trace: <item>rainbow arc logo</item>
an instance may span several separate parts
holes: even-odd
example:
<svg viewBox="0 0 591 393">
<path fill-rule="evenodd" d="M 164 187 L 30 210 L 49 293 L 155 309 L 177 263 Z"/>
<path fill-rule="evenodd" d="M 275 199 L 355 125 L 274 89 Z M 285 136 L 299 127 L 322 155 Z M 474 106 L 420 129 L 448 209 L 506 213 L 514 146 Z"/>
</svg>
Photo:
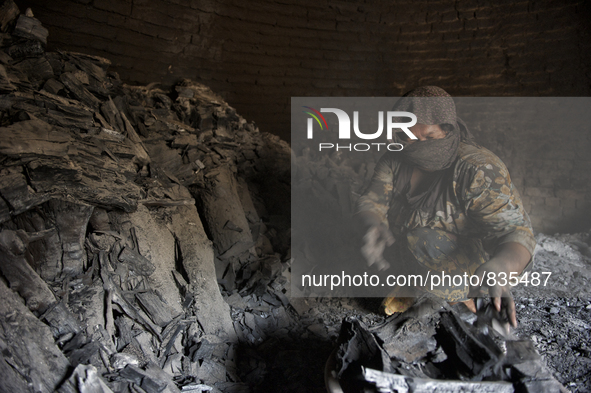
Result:
<svg viewBox="0 0 591 393">
<path fill-rule="evenodd" d="M 305 106 L 302 107 L 305 108 L 309 110 L 310 111 L 302 111 L 307 114 L 308 114 L 314 118 L 317 122 L 322 130 L 324 129 L 322 124 L 320 121 L 319 117 L 321 118 L 328 131 L 328 126 L 326 121 L 323 115 L 317 110 L 311 107 Z"/>
</svg>

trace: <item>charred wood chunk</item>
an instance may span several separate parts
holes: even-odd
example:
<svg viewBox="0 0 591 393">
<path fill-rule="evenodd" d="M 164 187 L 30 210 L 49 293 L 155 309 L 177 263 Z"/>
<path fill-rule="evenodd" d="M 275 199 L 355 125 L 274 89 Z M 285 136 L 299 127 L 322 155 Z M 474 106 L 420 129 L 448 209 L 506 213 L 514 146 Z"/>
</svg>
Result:
<svg viewBox="0 0 591 393">
<path fill-rule="evenodd" d="M 541 392 L 552 391 L 548 386 L 553 386 L 552 381 L 554 379 L 551 372 L 549 371 L 541 357 L 533 346 L 533 342 L 529 340 L 519 340 L 515 341 L 506 341 L 507 352 L 503 362 L 505 366 L 510 366 L 512 371 L 510 376 L 520 380 L 524 387 L 524 391 L 530 392 L 537 391 Z M 538 384 L 528 384 L 527 381 L 537 381 L 548 381 L 549 383 L 545 390 L 540 388 L 540 390 L 534 389 Z"/>
<path fill-rule="evenodd" d="M 527 380 L 522 383 L 517 384 L 519 392 L 528 393 L 548 393 L 567 392 L 568 390 L 563 386 L 555 379 L 549 379 L 547 380 Z"/>
<path fill-rule="evenodd" d="M 83 269 L 86 262 L 86 254 L 84 250 L 84 242 L 86 235 L 87 226 L 94 208 L 93 206 L 61 200 L 53 200 L 49 202 L 49 207 L 52 211 L 56 223 L 62 246 L 62 257 L 63 269 L 62 274 L 65 276 L 75 276 L 83 272 Z"/>
<path fill-rule="evenodd" d="M 0 194 L 5 201 L 7 201 L 10 206 L 13 215 L 17 215 L 30 209 L 46 201 L 48 197 L 42 194 L 38 194 L 30 187 L 23 173 L 8 173 L 4 172 L 0 184 Z"/>
<path fill-rule="evenodd" d="M 8 48 L 8 55 L 14 59 L 19 59 L 29 57 L 41 57 L 45 53 L 45 49 L 43 44 L 39 41 L 35 40 L 23 39 L 16 42 Z"/>
<path fill-rule="evenodd" d="M 364 378 L 369 382 L 373 383 L 378 391 L 382 393 L 389 392 L 402 392 L 425 393 L 435 392 L 442 393 L 513 393 L 514 389 L 513 384 L 506 382 L 484 382 L 454 381 L 438 380 L 422 378 L 411 378 L 401 375 L 381 372 L 377 370 L 367 368 L 363 370 Z"/>
<path fill-rule="evenodd" d="M 436 329 L 439 319 L 439 313 L 444 303 L 439 299 L 430 296 L 426 296 L 418 299 L 408 310 L 394 318 L 387 321 L 381 325 L 372 328 L 371 331 L 382 343 L 384 349 L 390 357 L 408 363 L 413 363 L 424 358 L 430 353 L 434 352 L 437 347 L 437 343 L 434 337 L 436 333 Z"/>
<path fill-rule="evenodd" d="M 99 356 L 99 352 L 101 349 L 101 343 L 98 341 L 83 342 L 84 334 L 78 335 L 64 347 L 63 351 L 73 367 L 77 366 L 81 364 L 86 364 L 95 362 Z"/>
<path fill-rule="evenodd" d="M 36 88 L 38 88 L 47 80 L 53 77 L 54 75 L 53 69 L 47 59 L 43 57 L 38 58 L 28 58 L 12 65 L 16 68 L 25 74 L 26 74 L 30 82 L 35 85 Z"/>
<path fill-rule="evenodd" d="M 9 203 L 12 210 L 17 212 L 26 210 L 25 206 L 29 205 L 25 201 L 32 199 L 33 190 L 29 188 L 28 184 L 24 175 L 13 170 L 2 170 L 2 178 L 0 184 L 0 193 L 4 199 Z"/>
<path fill-rule="evenodd" d="M 64 89 L 64 85 L 60 82 L 53 78 L 51 78 L 46 81 L 43 87 L 44 90 L 52 94 L 58 95 L 57 94 Z"/>
<path fill-rule="evenodd" d="M 130 268 L 138 274 L 148 276 L 155 272 L 156 267 L 146 258 L 140 254 L 135 250 L 125 247 L 121 252 L 118 257 L 119 261 L 126 263 L 130 266 Z"/>
<path fill-rule="evenodd" d="M 140 293 L 136 295 L 138 302 L 154 323 L 162 327 L 164 327 L 178 315 L 174 310 L 161 300 L 152 290 L 148 292 Z"/>
<path fill-rule="evenodd" d="M 79 100 L 87 106 L 94 109 L 98 109 L 100 105 L 100 101 L 93 95 L 88 91 L 80 81 L 72 72 L 66 72 L 60 75 L 60 80 L 74 97 Z"/>
<path fill-rule="evenodd" d="M 4 66 L 0 64 L 0 92 L 7 93 L 17 90 L 17 87 L 13 84 L 8 76 L 8 75 Z"/>
<path fill-rule="evenodd" d="M 24 230 L 18 232 L 5 229 L 0 234 L 0 270 L 10 285 L 11 289 L 19 293 L 26 302 L 27 307 L 32 311 L 42 313 L 51 305 L 56 302 L 55 296 L 48 286 L 26 261 L 24 253 L 28 243 Z"/>
<path fill-rule="evenodd" d="M 125 127 L 121 115 L 118 110 L 111 98 L 109 98 L 105 103 L 100 106 L 101 112 L 106 120 L 111 126 L 115 130 L 120 131 L 124 131 Z"/>
<path fill-rule="evenodd" d="M 335 371 L 342 384 L 351 388 L 351 391 L 356 391 L 363 388 L 366 384 L 359 378 L 363 367 L 368 367 L 388 372 L 392 372 L 392 366 L 388 355 L 380 346 L 373 335 L 362 322 L 354 318 L 348 318 L 343 321 L 337 343 Z"/>
<path fill-rule="evenodd" d="M 10 209 L 4 200 L 5 199 L 0 198 L 0 223 L 2 223 L 10 219 Z"/>
<path fill-rule="evenodd" d="M 113 288 L 113 303 L 118 304 L 121 308 L 130 318 L 139 323 L 152 333 L 155 336 L 160 340 L 162 339 L 161 334 L 161 328 L 155 325 L 144 317 L 145 314 L 141 312 L 133 306 L 130 302 L 125 299 L 115 285 Z"/>
<path fill-rule="evenodd" d="M 194 134 L 182 134 L 184 135 L 177 136 L 173 141 L 171 147 L 175 148 L 179 148 L 196 147 L 198 146 L 197 136 Z"/>
<path fill-rule="evenodd" d="M 127 365 L 124 369 L 120 371 L 119 375 L 123 378 L 138 385 L 148 393 L 158 393 L 164 391 L 169 385 L 167 380 L 157 373 L 151 367 L 147 370 L 143 370 L 136 366 L 131 365 Z"/>
<path fill-rule="evenodd" d="M 431 320 L 418 320 L 413 318 L 406 321 L 402 324 L 393 337 L 389 337 L 389 340 L 384 343 L 384 348 L 388 353 L 390 357 L 410 363 L 417 361 L 436 349 L 437 343 L 433 337 L 435 333 L 435 323 Z"/>
<path fill-rule="evenodd" d="M 233 173 L 227 165 L 223 165 L 206 174 L 207 182 L 207 187 L 199 190 L 199 198 L 204 218 L 213 239 L 214 245 L 221 257 L 228 257 L 237 255 L 254 245 L 248 223 L 238 193 L 236 180 Z M 225 226 L 230 220 L 233 224 L 231 229 Z M 243 230 L 237 232 L 236 227 Z"/>
<path fill-rule="evenodd" d="M 58 156 L 67 156 L 69 149 L 69 142 L 72 142 L 72 138 L 68 133 L 56 128 L 45 122 L 40 120 L 30 120 L 21 122 L 5 127 L 0 128 L 0 136 L 3 142 L 0 148 L 0 153 L 11 156 L 19 156 L 24 154 L 33 155 Z M 42 108 L 22 102 L 19 104 L 26 104 L 34 110 Z"/>
<path fill-rule="evenodd" d="M 105 81 L 107 77 L 105 69 L 91 61 L 90 59 L 84 58 L 81 56 L 70 55 L 70 61 L 75 62 L 78 67 L 92 78 L 101 83 Z M 94 57 L 94 59 L 101 59 L 96 61 L 108 68 L 110 61 L 106 59 L 102 58 Z"/>
<path fill-rule="evenodd" d="M 44 192 L 48 193 L 64 187 L 70 187 L 74 191 L 83 179 L 81 168 L 76 165 L 72 162 L 68 160 L 56 159 L 41 159 L 30 162 L 27 166 L 31 184 L 39 193 Z"/>
<path fill-rule="evenodd" d="M 203 380 L 206 384 L 211 385 L 217 384 L 219 382 L 226 382 L 226 370 L 225 366 L 216 361 L 212 359 L 207 359 L 209 360 L 204 360 L 199 369 L 197 376 L 198 378 Z"/>
<path fill-rule="evenodd" d="M 502 355 L 502 351 L 494 341 L 491 336 L 480 333 L 470 325 L 466 324 L 454 312 L 442 312 L 440 315 L 440 325 L 437 333 L 436 338 L 449 358 L 445 361 L 451 365 L 461 374 L 477 380 L 492 373 L 492 368 L 499 360 Z"/>
<path fill-rule="evenodd" d="M 27 211 L 13 218 L 18 228 L 26 231 L 30 242 L 27 247 L 25 257 L 34 270 L 47 282 L 53 282 L 58 278 L 62 270 L 62 254 L 60 238 L 53 220 L 48 219 L 45 213 L 47 211 L 46 207 L 42 206 L 41 207 Z"/>
<path fill-rule="evenodd" d="M 183 162 L 181 156 L 176 149 L 171 149 L 167 146 L 165 141 L 160 140 L 156 141 L 146 142 L 147 151 L 151 159 L 156 165 L 158 167 L 170 173 L 177 175 L 179 168 L 183 167 Z"/>
<path fill-rule="evenodd" d="M 54 392 L 58 385 L 66 376 L 69 366 L 68 361 L 54 343 L 50 329 L 30 312 L 16 293 L 11 290 L 0 280 L 0 329 L 0 336 L 3 348 L 0 357 L 0 391 L 7 392 L 25 392 L 32 391 L 46 393 Z M 3 260 L 0 265 L 5 265 Z"/>
<path fill-rule="evenodd" d="M 109 218 L 108 213 L 105 209 L 99 208 L 95 208 L 89 220 L 89 224 L 94 232 L 100 231 L 103 232 L 107 232 L 111 231 L 110 222 Z"/>
<path fill-rule="evenodd" d="M 94 66 L 98 67 L 106 72 L 110 65 L 111 65 L 111 61 L 109 59 L 98 56 L 75 52 L 61 52 L 59 53 L 67 57 L 68 61 L 73 63 L 81 69 L 90 74 L 94 76 L 100 77 L 102 75 Z"/>
<path fill-rule="evenodd" d="M 11 23 L 17 18 L 20 13 L 18 6 L 11 0 L 3 0 L 0 9 L 0 31 L 6 32 Z"/>
<path fill-rule="evenodd" d="M 124 316 L 120 316 L 115 319 L 115 324 L 117 327 L 119 334 L 117 345 L 117 350 L 119 351 L 132 342 L 133 337 L 131 329 L 132 321 L 128 318 Z"/>
<path fill-rule="evenodd" d="M 39 41 L 44 45 L 48 44 L 47 43 L 48 30 L 44 27 L 42 25 L 40 21 L 33 17 L 26 16 L 21 14 L 18 19 L 14 30 L 12 35 L 16 36 Z"/>
<path fill-rule="evenodd" d="M 65 127 L 74 127 L 84 129 L 90 129 L 94 126 L 93 113 L 80 103 L 54 94 L 60 91 L 64 88 L 63 84 L 54 79 L 49 79 L 44 86 L 45 90 L 40 90 L 38 95 L 35 98 L 35 103 L 44 111 L 37 116 L 46 120 L 48 123 L 55 124 Z M 68 134 L 62 132 L 63 137 Z M 69 146 L 72 147 L 71 143 Z"/>
<path fill-rule="evenodd" d="M 532 361 L 537 361 L 542 360 L 540 356 L 537 352 L 531 340 L 507 340 L 506 343 L 507 352 L 504 358 L 504 364 L 518 364 L 527 362 Z"/>
<path fill-rule="evenodd" d="M 65 382 L 60 387 L 57 391 L 59 393 L 77 393 L 81 392 L 88 393 L 114 393 L 100 376 L 97 369 L 91 365 L 85 365 L 79 364 L 74 370 L 70 378 Z"/>
<path fill-rule="evenodd" d="M 76 318 L 63 302 L 59 302 L 52 307 L 43 314 L 39 319 L 45 320 L 50 327 L 55 338 L 57 338 L 69 334 L 77 334 L 82 330 L 80 324 Z"/>
</svg>

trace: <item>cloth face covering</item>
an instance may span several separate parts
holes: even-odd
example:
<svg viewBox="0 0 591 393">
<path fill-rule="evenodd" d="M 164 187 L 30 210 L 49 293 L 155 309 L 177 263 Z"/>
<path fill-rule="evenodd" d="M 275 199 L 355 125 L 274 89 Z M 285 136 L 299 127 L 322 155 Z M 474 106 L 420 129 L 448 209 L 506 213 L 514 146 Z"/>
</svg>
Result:
<svg viewBox="0 0 591 393">
<path fill-rule="evenodd" d="M 429 172 L 442 170 L 450 167 L 456 158 L 460 140 L 459 133 L 451 131 L 442 139 L 436 139 L 423 141 L 415 143 L 407 143 L 402 151 L 403 156 L 406 161 L 424 170 Z"/>
</svg>

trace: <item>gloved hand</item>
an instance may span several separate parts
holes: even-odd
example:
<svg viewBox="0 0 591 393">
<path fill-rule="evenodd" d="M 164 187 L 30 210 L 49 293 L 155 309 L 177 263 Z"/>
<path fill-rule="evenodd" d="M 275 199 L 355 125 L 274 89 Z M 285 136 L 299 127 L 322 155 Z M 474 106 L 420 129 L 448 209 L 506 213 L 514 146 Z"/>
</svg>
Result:
<svg viewBox="0 0 591 393">
<path fill-rule="evenodd" d="M 362 254 L 366 260 L 369 266 L 376 264 L 376 267 L 380 270 L 385 270 L 390 267 L 389 263 L 383 258 L 383 253 L 386 247 L 392 245 L 395 240 L 391 232 L 385 225 L 380 223 L 376 225 L 372 225 L 367 231 L 363 238 L 364 244 L 361 249 Z"/>
<path fill-rule="evenodd" d="M 491 259 L 477 268 L 473 274 L 480 277 L 484 276 L 484 281 L 478 286 L 471 288 L 469 297 L 479 297 L 488 291 L 488 295 L 492 300 L 494 306 L 498 312 L 503 311 L 507 316 L 509 321 L 513 327 L 517 327 L 516 310 L 515 303 L 512 296 L 510 281 L 513 274 L 515 278 L 521 273 L 531 259 L 531 255 L 525 247 L 518 243 L 510 242 L 500 245 Z"/>
</svg>

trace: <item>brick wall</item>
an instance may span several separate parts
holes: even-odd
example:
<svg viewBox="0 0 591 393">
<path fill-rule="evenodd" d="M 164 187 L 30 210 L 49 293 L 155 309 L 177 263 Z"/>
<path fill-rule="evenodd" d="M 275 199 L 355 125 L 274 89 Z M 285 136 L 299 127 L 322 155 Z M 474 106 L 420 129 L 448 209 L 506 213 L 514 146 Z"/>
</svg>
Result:
<svg viewBox="0 0 591 393">
<path fill-rule="evenodd" d="M 530 215 L 535 230 L 545 232 L 576 232 L 589 230 L 591 226 L 591 185 L 591 156 L 589 152 L 591 145 L 591 97 L 570 98 L 564 97 L 524 98 L 457 98 L 458 111 L 476 136 L 479 143 L 496 153 L 508 167 L 513 181 L 521 195 L 526 209 Z"/>
<path fill-rule="evenodd" d="M 35 14 L 50 31 L 49 48 L 79 51 L 107 57 L 113 61 L 113 67 L 127 82 L 145 84 L 156 81 L 168 86 L 185 77 L 205 83 L 219 93 L 246 118 L 256 121 L 260 128 L 289 140 L 290 96 L 397 96 L 418 85 L 435 84 L 458 96 L 589 96 L 591 91 L 591 45 L 588 23 L 591 18 L 591 8 L 585 0 L 562 1 L 398 0 L 349 1 L 344 0 L 16 0 L 21 9 L 31 5 Z M 526 148 L 519 152 L 525 158 L 507 164 L 529 201 L 528 207 L 536 221 L 536 229 L 547 232 L 588 229 L 591 221 L 588 211 L 591 185 L 582 186 L 575 178 L 589 184 L 590 160 L 584 157 L 548 158 Z M 504 139 L 506 130 L 496 128 L 497 139 L 482 135 L 496 153 L 512 151 L 510 135 Z M 566 157 L 573 146 L 591 148 L 588 138 L 561 143 L 559 147 Z M 563 186 L 549 185 L 550 179 L 572 179 Z M 544 177 L 537 174 L 542 168 L 556 175 Z M 527 184 L 532 177 L 540 179 L 538 184 Z M 538 135 L 541 140 L 552 136 Z"/>
</svg>

